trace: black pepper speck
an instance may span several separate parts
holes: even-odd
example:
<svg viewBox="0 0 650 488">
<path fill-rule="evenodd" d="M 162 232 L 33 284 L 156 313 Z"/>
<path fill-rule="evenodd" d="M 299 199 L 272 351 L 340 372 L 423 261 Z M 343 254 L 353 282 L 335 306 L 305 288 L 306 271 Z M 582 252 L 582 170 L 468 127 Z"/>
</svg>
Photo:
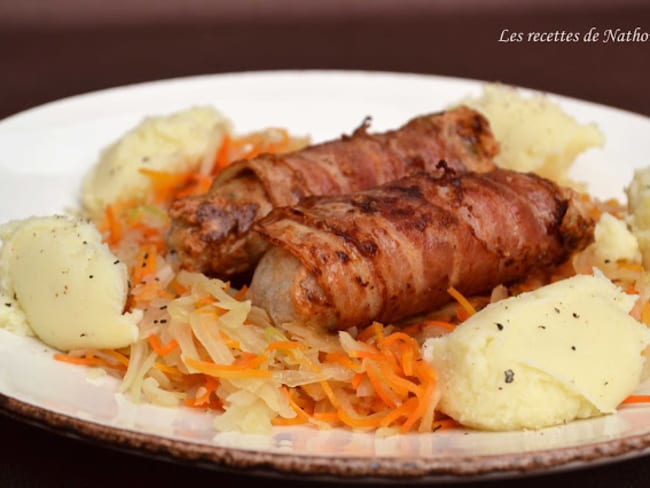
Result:
<svg viewBox="0 0 650 488">
<path fill-rule="evenodd" d="M 505 379 L 505 383 L 512 383 L 514 380 L 514 371 L 510 369 L 504 371 Z"/>
</svg>

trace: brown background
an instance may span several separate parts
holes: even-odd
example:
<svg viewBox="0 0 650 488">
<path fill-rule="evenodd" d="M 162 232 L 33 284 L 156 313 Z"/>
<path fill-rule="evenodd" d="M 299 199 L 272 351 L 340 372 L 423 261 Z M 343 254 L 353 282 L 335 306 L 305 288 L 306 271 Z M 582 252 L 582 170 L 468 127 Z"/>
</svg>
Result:
<svg viewBox="0 0 650 488">
<path fill-rule="evenodd" d="M 335 0 L 324 2 L 309 0 L 186 0 L 118 0 L 0 0 L 0 63 L 1 69 L 0 117 L 57 98 L 118 85 L 154 79 L 225 71 L 308 68 L 366 69 L 432 73 L 507 82 L 609 104 L 650 115 L 650 100 L 646 88 L 650 73 L 649 43 L 498 43 L 502 29 L 524 32 L 561 31 L 586 33 L 590 27 L 633 29 L 638 26 L 650 33 L 650 2 L 641 0 L 608 1 L 568 0 L 533 1 L 499 0 L 434 0 Z"/>
<path fill-rule="evenodd" d="M 459 76 L 517 84 L 608 104 L 649 115 L 650 43 L 498 43 L 502 29 L 523 32 L 567 30 L 584 34 L 590 27 L 650 30 L 650 2 L 638 0 L 612 1 L 560 0 L 521 2 L 513 0 L 444 0 L 440 1 L 336 0 L 326 2 L 287 0 L 227 0 L 108 1 L 92 0 L 0 0 L 0 117 L 61 97 L 124 84 L 177 76 L 247 70 L 321 68 L 386 70 Z M 249 481 L 245 476 L 179 466 L 117 452 L 64 437 L 0 416 L 0 486 L 134 486 L 136 480 L 160 487 L 191 484 L 229 486 Z M 613 465 L 527 479 L 525 486 L 546 488 L 551 483 L 599 487 L 623 486 L 636 488 L 649 485 L 650 460 L 643 458 Z M 265 486 L 305 486 L 305 482 L 262 478 L 254 481 Z M 517 486 L 525 484 L 513 480 L 480 486 Z"/>
</svg>

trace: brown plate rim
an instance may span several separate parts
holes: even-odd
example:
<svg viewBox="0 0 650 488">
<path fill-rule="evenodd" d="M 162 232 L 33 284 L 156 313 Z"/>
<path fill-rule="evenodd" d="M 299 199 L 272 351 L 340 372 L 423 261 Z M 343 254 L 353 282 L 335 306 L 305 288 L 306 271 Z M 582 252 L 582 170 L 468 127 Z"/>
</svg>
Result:
<svg viewBox="0 0 650 488">
<path fill-rule="evenodd" d="M 408 460 L 386 457 L 370 457 L 353 456 L 337 457 L 335 463 L 332 456 L 313 454 L 292 454 L 251 450 L 192 442 L 102 424 L 49 410 L 0 393 L 0 412 L 17 420 L 50 430 L 56 434 L 94 443 L 104 447 L 122 450 L 136 454 L 197 467 L 265 476 L 305 476 L 354 481 L 372 480 L 434 483 L 491 478 L 507 478 L 591 467 L 646 455 L 650 452 L 650 432 L 611 440 L 561 448 L 494 455 L 421 457 Z"/>
</svg>

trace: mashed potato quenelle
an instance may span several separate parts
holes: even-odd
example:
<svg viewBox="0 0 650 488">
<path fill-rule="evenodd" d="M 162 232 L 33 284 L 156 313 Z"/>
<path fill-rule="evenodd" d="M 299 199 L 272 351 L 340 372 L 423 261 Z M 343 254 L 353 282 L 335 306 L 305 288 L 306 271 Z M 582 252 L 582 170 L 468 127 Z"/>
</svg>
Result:
<svg viewBox="0 0 650 488">
<path fill-rule="evenodd" d="M 620 260 L 627 260 L 631 262 L 641 262 L 641 254 L 637 237 L 628 228 L 624 220 L 619 219 L 608 213 L 603 213 L 597 223 L 594 233 L 595 240 L 594 247 L 596 254 L 603 260 L 612 262 Z"/>
<path fill-rule="evenodd" d="M 119 140 L 104 150 L 98 163 L 86 177 L 83 183 L 81 198 L 84 209 L 94 218 L 102 217 L 106 205 L 126 202 L 137 203 L 144 201 L 151 194 L 152 182 L 142 170 L 175 173 L 195 171 L 203 165 L 209 171 L 224 136 L 231 132 L 231 123 L 213 107 L 195 107 L 163 116 L 147 117 L 139 125 L 123 135 Z"/>
<path fill-rule="evenodd" d="M 578 275 L 490 305 L 467 320 L 446 336 L 427 340 L 424 345 L 424 356 L 438 372 L 441 395 L 439 409 L 463 425 L 486 430 L 535 429 L 614 412 L 621 401 L 631 394 L 639 384 L 645 360 L 642 353 L 650 342 L 650 329 L 628 315 L 637 296 L 628 295 L 601 274 L 593 275 Z"/>
<path fill-rule="evenodd" d="M 601 131 L 593 124 L 581 124 L 568 114 L 558 105 L 541 95 L 525 97 L 515 88 L 498 84 L 486 84 L 480 97 L 466 99 L 461 102 L 482 112 L 488 119 L 495 136 L 500 144 L 500 152 L 494 160 L 500 167 L 525 172 L 531 171 L 563 184 L 568 183 L 567 174 L 576 157 L 587 149 L 604 146 L 605 138 Z"/>
<path fill-rule="evenodd" d="M 142 316 L 139 310 L 123 314 L 128 292 L 127 266 L 117 259 L 101 241 L 101 236 L 92 224 L 65 216 L 48 217 L 35 217 L 6 224 L 0 228 L 0 237 L 3 243 L 0 253 L 0 296 L 5 314 L 0 316 L 0 325 L 11 330 L 28 334 L 32 332 L 48 345 L 64 351 L 80 348 L 119 348 L 129 345 L 137 339 L 138 332 L 137 323 Z"/>
<path fill-rule="evenodd" d="M 635 171 L 632 180 L 626 189 L 625 189 L 628 201 L 628 212 L 629 210 L 628 222 L 632 230 L 638 241 L 643 263 L 646 268 L 650 266 L 650 166 Z"/>
</svg>

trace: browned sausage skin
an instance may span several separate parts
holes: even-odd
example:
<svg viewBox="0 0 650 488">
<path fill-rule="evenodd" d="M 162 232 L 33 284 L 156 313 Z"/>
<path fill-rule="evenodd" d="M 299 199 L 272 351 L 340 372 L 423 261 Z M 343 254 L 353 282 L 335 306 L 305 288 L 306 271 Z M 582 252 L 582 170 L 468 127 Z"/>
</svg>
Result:
<svg viewBox="0 0 650 488">
<path fill-rule="evenodd" d="M 178 199 L 171 207 L 172 226 L 167 236 L 168 247 L 178 254 L 181 267 L 224 278 L 247 272 L 255 265 L 267 247 L 250 229 L 253 223 L 270 212 L 273 207 L 293 205 L 306 196 L 346 194 L 374 187 L 419 171 L 435 173 L 438 162 L 443 159 L 456 171 L 488 171 L 494 168 L 493 158 L 499 150 L 486 119 L 479 113 L 466 107 L 460 107 L 450 111 L 414 118 L 399 129 L 377 134 L 369 134 L 365 123 L 351 135 L 283 155 L 266 154 L 252 159 L 233 163 L 220 174 L 207 195 Z"/>
<path fill-rule="evenodd" d="M 438 179 L 424 172 L 374 189 L 346 196 L 310 197 L 291 207 L 278 208 L 254 225 L 259 234 L 274 246 L 260 262 L 251 282 L 250 295 L 254 303 L 266 309 L 276 323 L 295 321 L 320 327 L 343 329 L 373 321 L 392 322 L 436 308 L 451 300 L 447 290 L 451 285 L 467 295 L 489 292 L 496 285 L 521 280 L 535 269 L 559 263 L 574 250 L 586 246 L 593 238 L 593 221 L 582 211 L 574 193 L 538 176 L 495 169 L 489 173 L 448 174 Z"/>
</svg>

